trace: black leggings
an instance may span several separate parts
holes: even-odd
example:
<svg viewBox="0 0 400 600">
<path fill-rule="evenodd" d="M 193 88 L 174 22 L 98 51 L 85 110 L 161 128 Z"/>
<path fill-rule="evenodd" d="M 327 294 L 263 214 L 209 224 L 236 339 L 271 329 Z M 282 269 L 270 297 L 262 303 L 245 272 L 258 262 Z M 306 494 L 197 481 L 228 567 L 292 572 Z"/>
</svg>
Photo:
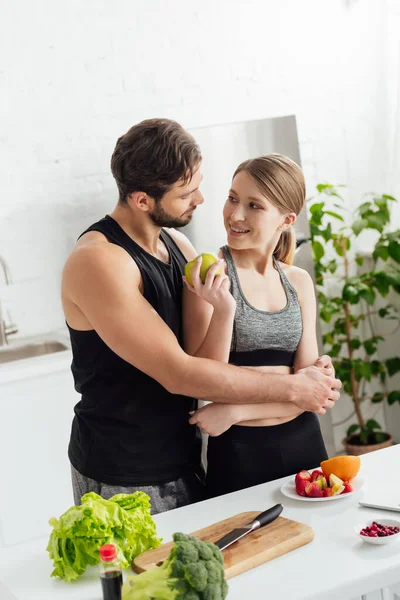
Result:
<svg viewBox="0 0 400 600">
<path fill-rule="evenodd" d="M 206 482 L 206 492 L 208 497 L 214 497 L 284 477 L 296 473 L 301 470 L 320 466 L 320 462 L 328 458 L 321 432 L 317 414 L 306 412 L 289 422 L 274 426 L 233 426 L 222 435 L 215 437 L 209 437 L 207 457 L 208 463 Z"/>
</svg>

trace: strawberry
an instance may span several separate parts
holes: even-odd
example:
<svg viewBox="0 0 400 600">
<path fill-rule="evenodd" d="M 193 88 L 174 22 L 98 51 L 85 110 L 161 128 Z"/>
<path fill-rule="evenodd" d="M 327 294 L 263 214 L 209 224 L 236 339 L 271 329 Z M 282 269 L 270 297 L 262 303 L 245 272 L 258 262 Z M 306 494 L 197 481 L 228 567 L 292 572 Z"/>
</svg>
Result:
<svg viewBox="0 0 400 600">
<path fill-rule="evenodd" d="M 301 480 L 310 481 L 311 477 L 310 473 L 306 470 L 301 470 L 303 471 L 298 472 L 295 477 L 295 483 L 297 486 L 298 481 L 303 481 Z"/>
<path fill-rule="evenodd" d="M 324 472 L 323 474 L 322 470 L 314 470 L 311 474 L 311 482 L 313 482 L 317 480 L 320 476 L 324 476 Z"/>
<path fill-rule="evenodd" d="M 332 492 L 332 488 L 330 487 L 326 487 L 323 492 L 323 496 L 326 497 L 332 496 L 333 495 Z"/>
<path fill-rule="evenodd" d="M 344 488 L 343 492 L 341 493 L 349 493 L 354 491 L 354 488 L 350 481 L 345 481 L 347 482 L 343 482 Z"/>
<path fill-rule="evenodd" d="M 315 482 L 311 482 L 306 486 L 305 491 L 307 496 L 312 497 L 322 497 L 323 493 L 320 486 Z"/>
<path fill-rule="evenodd" d="M 305 480 L 299 479 L 297 483 L 296 484 L 296 490 L 297 494 L 301 496 L 305 496 L 307 495 L 305 491 L 306 486 L 307 486 L 311 483 L 307 480 Z"/>
</svg>

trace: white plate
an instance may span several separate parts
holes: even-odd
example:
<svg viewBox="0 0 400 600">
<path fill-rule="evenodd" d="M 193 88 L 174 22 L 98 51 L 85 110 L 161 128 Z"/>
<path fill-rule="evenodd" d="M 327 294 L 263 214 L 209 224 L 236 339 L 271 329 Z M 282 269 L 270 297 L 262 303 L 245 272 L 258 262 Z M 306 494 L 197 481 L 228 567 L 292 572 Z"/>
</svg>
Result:
<svg viewBox="0 0 400 600">
<path fill-rule="evenodd" d="M 389 536 L 381 537 L 372 537 L 364 536 L 360 535 L 360 531 L 367 526 L 372 526 L 372 519 L 367 522 L 357 524 L 354 528 L 357 535 L 361 540 L 367 543 L 375 545 L 384 545 L 392 543 L 400 539 L 400 532 Z M 400 521 L 391 519 L 382 519 L 379 517 L 374 520 L 378 523 L 383 525 L 400 527 Z"/>
<path fill-rule="evenodd" d="M 295 481 L 295 476 L 292 476 L 292 478 L 281 486 L 280 490 L 282 494 L 292 499 L 301 501 L 310 502 L 316 502 L 331 501 L 345 498 L 350 497 L 360 490 L 364 482 L 364 481 L 359 475 L 351 482 L 355 491 L 342 494 L 332 496 L 324 497 L 309 497 L 301 496 L 296 492 Z"/>
</svg>

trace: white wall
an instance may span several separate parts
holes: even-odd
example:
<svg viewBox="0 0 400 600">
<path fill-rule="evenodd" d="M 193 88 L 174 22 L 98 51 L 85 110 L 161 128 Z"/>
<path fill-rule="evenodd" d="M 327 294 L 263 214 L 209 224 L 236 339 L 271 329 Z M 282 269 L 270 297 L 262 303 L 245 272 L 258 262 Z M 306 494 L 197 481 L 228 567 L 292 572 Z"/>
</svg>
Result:
<svg viewBox="0 0 400 600">
<path fill-rule="evenodd" d="M 400 199 L 400 2 L 397 0 L 387 0 L 387 17 L 385 29 L 385 36 L 387 40 L 386 50 L 387 56 L 386 64 L 387 64 L 386 78 L 387 84 L 387 100 L 388 108 L 387 112 L 388 128 L 388 139 L 389 149 L 387 173 L 387 184 L 389 188 L 396 197 Z M 397 226 L 400 226 L 400 204 L 396 207 L 395 216 Z"/>
<path fill-rule="evenodd" d="M 383 186 L 395 186 L 388 156 L 399 163 L 400 150 L 388 133 L 399 120 L 398 105 L 393 98 L 394 82 L 388 79 L 400 63 L 387 60 L 390 48 L 398 48 L 398 31 L 390 18 L 397 9 L 395 0 L 336 0 L 332 2 L 287 0 L 252 0 L 245 2 L 222 0 L 185 1 L 137 0 L 96 1 L 16 0 L 3 11 L 0 27 L 0 78 L 7 92 L 1 94 L 2 128 L 0 139 L 0 162 L 2 170 L 2 191 L 0 205 L 0 252 L 10 265 L 15 285 L 0 291 L 20 329 L 20 335 L 50 330 L 64 325 L 59 296 L 60 271 L 69 250 L 82 229 L 114 207 L 116 191 L 109 169 L 109 159 L 118 136 L 144 117 L 167 116 L 190 128 L 291 114 L 296 114 L 302 161 L 310 192 L 320 180 L 350 184 L 355 199 L 368 190 L 383 191 Z"/>
<path fill-rule="evenodd" d="M 387 173 L 387 188 L 394 196 L 400 200 L 400 2 L 396 0 L 387 0 L 387 18 L 385 35 L 387 40 L 387 86 L 388 120 L 388 137 L 389 149 Z M 397 442 L 400 442 L 400 413 L 399 404 L 391 406 L 385 406 L 387 428 Z M 382 348 L 381 355 L 382 359 L 398 355 L 400 350 L 399 334 L 389 337 Z M 393 209 L 393 226 L 400 228 L 400 201 Z M 390 382 L 391 389 L 400 389 L 400 374 L 397 374 Z M 395 303 L 400 312 L 400 301 L 398 296 L 389 297 L 389 302 Z"/>
<path fill-rule="evenodd" d="M 61 266 L 77 235 L 95 219 L 111 209 L 117 197 L 108 162 L 118 136 L 140 119 L 160 115 L 177 119 L 188 128 L 286 114 L 297 114 L 303 162 L 310 187 L 321 179 L 350 183 L 361 190 L 379 186 L 385 158 L 384 101 L 380 78 L 383 56 L 383 5 L 379 2 L 333 2 L 282 0 L 278 3 L 266 0 L 181 2 L 106 0 L 87 1 L 15 0 L 2 12 L 0 74 L 7 92 L 2 99 L 3 122 L 0 143 L 2 175 L 0 250 L 9 263 L 16 285 L 3 293 L 23 334 L 47 330 L 63 324 L 58 291 Z"/>
</svg>

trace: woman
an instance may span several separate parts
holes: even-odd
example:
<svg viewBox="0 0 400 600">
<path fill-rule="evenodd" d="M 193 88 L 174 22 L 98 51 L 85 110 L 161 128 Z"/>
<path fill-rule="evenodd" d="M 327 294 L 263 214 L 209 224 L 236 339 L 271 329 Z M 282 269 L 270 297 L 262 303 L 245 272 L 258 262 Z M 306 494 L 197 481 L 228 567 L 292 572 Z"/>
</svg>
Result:
<svg viewBox="0 0 400 600">
<path fill-rule="evenodd" d="M 197 275 L 193 274 L 194 288 L 185 280 L 184 305 L 185 350 L 193 355 L 277 373 L 290 373 L 314 364 L 318 357 L 316 333 L 316 304 L 313 281 L 307 272 L 292 265 L 295 245 L 295 237 L 292 227 L 305 202 L 305 181 L 300 168 L 289 158 L 275 153 L 243 162 L 236 170 L 223 211 L 224 223 L 227 233 L 227 245 L 220 249 L 219 262 L 212 266 L 203 285 Z M 210 434 L 207 457 L 208 467 L 206 483 L 208 495 L 212 497 L 279 478 L 318 465 L 327 455 L 316 414 L 302 411 L 295 405 L 287 402 L 253 405 L 208 404 L 194 413 L 189 422 L 198 425 L 203 432 Z M 216 274 L 221 265 L 225 266 L 224 273 Z"/>
</svg>

